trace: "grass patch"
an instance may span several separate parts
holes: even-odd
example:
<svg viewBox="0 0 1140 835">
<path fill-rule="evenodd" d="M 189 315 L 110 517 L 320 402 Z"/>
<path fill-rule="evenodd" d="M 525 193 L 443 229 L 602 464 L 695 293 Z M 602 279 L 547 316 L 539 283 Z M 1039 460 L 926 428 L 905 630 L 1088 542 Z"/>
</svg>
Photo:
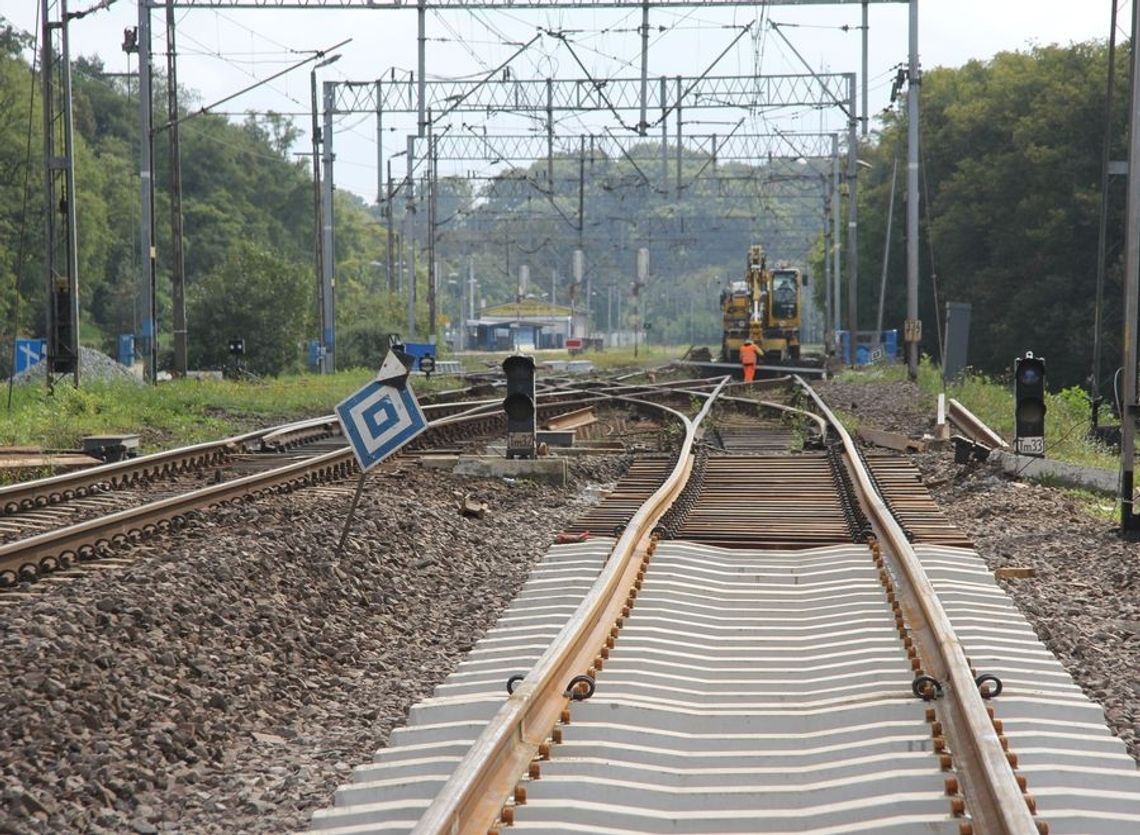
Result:
<svg viewBox="0 0 1140 835">
<path fill-rule="evenodd" d="M 283 422 L 331 414 L 335 404 L 369 380 L 375 372 L 357 369 L 330 375 L 300 375 L 252 381 L 173 380 L 153 387 L 126 382 L 86 382 L 78 390 L 66 384 L 57 385 L 53 395 L 43 385 L 25 384 L 14 387 L 11 408 L 0 428 L 0 446 L 36 446 L 58 450 L 79 448 L 85 435 L 139 433 L 142 450 L 146 452 L 211 440 Z M 455 387 L 455 381 L 438 376 L 430 381 L 418 377 L 414 385 L 417 392 Z"/>
<path fill-rule="evenodd" d="M 128 382 L 82 381 L 78 389 L 61 382 L 50 396 L 42 382 L 14 385 L 10 409 L 0 403 L 5 419 L 0 421 L 0 446 L 28 446 L 56 450 L 80 449 L 84 436 L 108 434 L 139 434 L 142 453 L 212 440 L 281 423 L 331 414 L 335 405 L 374 376 L 374 369 L 354 369 L 330 375 L 301 374 L 254 380 L 172 380 L 152 387 Z M 573 359 L 589 359 L 601 373 L 661 365 L 680 354 L 676 347 L 640 345 L 636 357 L 632 348 L 583 353 Z M 419 395 L 460 387 L 457 378 L 436 375 L 431 378 L 413 376 L 412 386 Z M 466 371 L 498 370 L 506 352 L 464 355 L 460 358 Z M 570 358 L 565 350 L 537 351 L 535 361 Z"/>
<path fill-rule="evenodd" d="M 1097 519 L 1114 524 L 1120 522 L 1120 506 L 1118 498 L 1100 493 L 1076 488 L 1062 488 L 1062 492 L 1074 500 L 1082 509 L 1087 514 Z"/>
<path fill-rule="evenodd" d="M 1091 408 L 1084 391 L 1076 386 L 1062 391 L 1046 394 L 1046 458 L 1084 466 L 1111 470 L 1119 468 L 1119 455 L 1110 448 L 1088 436 Z M 967 374 L 944 386 L 939 369 L 925 356 L 920 364 L 917 383 L 921 391 L 933 399 L 944 390 L 948 399 L 956 399 L 988 426 L 1011 444 L 1014 434 L 1014 400 L 1012 380 L 995 378 L 979 374 Z M 906 380 L 908 371 L 904 365 L 878 366 L 869 373 L 882 380 Z M 865 381 L 872 378 L 862 371 L 845 372 L 840 378 L 855 381 Z"/>
</svg>

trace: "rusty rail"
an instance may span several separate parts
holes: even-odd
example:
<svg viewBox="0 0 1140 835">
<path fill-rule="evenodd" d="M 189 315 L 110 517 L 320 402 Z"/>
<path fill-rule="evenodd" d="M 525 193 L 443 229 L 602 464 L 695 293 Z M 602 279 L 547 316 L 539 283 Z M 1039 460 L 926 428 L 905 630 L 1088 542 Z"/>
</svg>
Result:
<svg viewBox="0 0 1140 835">
<path fill-rule="evenodd" d="M 800 379 L 800 384 L 834 427 L 842 442 L 846 459 L 864 505 L 870 512 L 885 554 L 893 557 L 900 571 L 900 578 L 911 593 L 903 608 L 912 625 L 912 634 L 922 650 L 928 672 L 944 683 L 945 698 L 939 703 L 944 709 L 943 725 L 958 764 L 977 831 L 1005 835 L 1035 835 L 1039 831 L 970 670 L 969 663 L 947 615 L 914 550 L 860 463 L 853 440 L 812 388 Z"/>
<path fill-rule="evenodd" d="M 592 669 L 596 658 L 621 619 L 628 600 L 636 593 L 635 584 L 650 542 L 650 531 L 681 491 L 691 468 L 695 428 L 709 412 L 716 397 L 710 397 L 693 421 L 667 407 L 634 400 L 680 419 L 686 430 L 676 464 L 667 479 L 633 517 L 618 540 L 598 580 L 567 625 L 489 723 L 414 828 L 414 835 L 470 833 L 485 833 L 498 818 L 504 802 L 569 701 L 567 687 L 574 676 Z"/>
<path fill-rule="evenodd" d="M 0 588 L 70 565 L 75 559 L 99 556 L 119 544 L 137 541 L 157 531 L 177 526 L 189 513 L 252 495 L 348 477 L 358 469 L 352 451 L 345 447 L 318 456 L 195 490 L 182 495 L 150 503 L 5 544 L 0 546 Z M 427 433 L 414 441 L 408 449 L 422 448 L 430 442 L 426 436 L 439 436 L 445 440 L 455 435 L 470 436 L 472 432 L 493 432 L 506 417 L 499 411 L 489 411 L 488 403 L 480 403 L 453 414 L 430 421 Z M 265 432 L 254 432 L 236 439 L 148 456 L 139 468 L 127 467 L 124 471 L 142 473 L 155 477 L 174 465 L 189 451 L 212 452 L 236 441 L 258 440 Z M 574 403 L 555 402 L 539 405 L 540 412 L 554 413 L 572 407 Z M 122 479 L 124 469 L 96 468 L 104 473 L 115 470 Z M 66 476 L 46 480 L 54 485 L 66 481 Z M 453 413 L 466 404 L 447 404 Z M 32 491 L 43 489 L 32 482 Z M 105 476 L 95 483 L 106 483 Z"/>
</svg>

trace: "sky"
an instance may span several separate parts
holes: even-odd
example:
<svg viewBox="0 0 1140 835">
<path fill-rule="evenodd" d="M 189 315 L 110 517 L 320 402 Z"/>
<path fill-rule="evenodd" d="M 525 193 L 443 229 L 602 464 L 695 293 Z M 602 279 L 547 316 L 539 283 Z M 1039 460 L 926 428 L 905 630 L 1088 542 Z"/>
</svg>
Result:
<svg viewBox="0 0 1140 835">
<path fill-rule="evenodd" d="M 417 66 L 417 15 L 412 0 L 408 9 L 382 10 L 176 8 L 179 83 L 195 94 L 194 108 L 211 105 L 255 84 L 260 86 L 216 108 L 238 120 L 246 111 L 291 113 L 303 135 L 294 152 L 309 151 L 311 62 L 263 84 L 266 79 L 322 50 L 341 55 L 335 63 L 317 70 L 319 81 L 369 81 L 382 77 L 408 78 Z M 652 9 L 648 76 L 748 75 L 817 72 L 844 73 L 861 71 L 861 5 L 849 3 L 833 5 Z M 427 13 L 427 75 L 429 79 L 481 79 L 542 30 L 562 32 L 567 42 L 546 34 L 511 63 L 514 78 L 638 78 L 640 74 L 640 8 L 613 10 L 446 10 Z M 1108 37 L 1112 0 L 920 0 L 920 59 L 923 67 L 956 66 L 1006 50 Z M 887 106 L 896 68 L 907 60 L 908 4 L 873 2 L 870 7 L 869 108 L 872 115 Z M 138 25 L 138 6 L 130 0 L 113 0 L 111 6 L 71 22 L 71 57 L 98 55 L 109 73 L 136 72 L 136 58 L 122 52 L 123 29 Z M 372 202 L 378 193 L 376 121 L 371 114 L 339 114 L 335 119 L 336 183 Z M 751 113 L 689 110 L 685 133 L 725 135 L 743 117 L 742 133 L 841 131 L 844 115 L 834 109 Z M 458 124 L 438 126 L 442 130 L 470 128 L 505 134 L 534 133 L 537 124 L 530 118 L 466 114 Z M 611 115 L 560 116 L 557 131 L 565 136 L 624 130 Z M 36 30 L 40 0 L 4 0 L 0 13 L 21 30 Z M 387 116 L 383 144 L 384 158 L 405 148 L 405 136 L 415 130 L 415 116 Z M 156 69 L 165 67 L 164 12 L 152 12 Z M 1120 2 L 1120 40 L 1130 25 L 1131 3 Z M 98 0 L 67 0 L 70 13 L 90 8 Z M 461 165 L 485 176 L 497 170 L 488 162 Z M 749 22 L 752 30 L 731 44 Z"/>
</svg>

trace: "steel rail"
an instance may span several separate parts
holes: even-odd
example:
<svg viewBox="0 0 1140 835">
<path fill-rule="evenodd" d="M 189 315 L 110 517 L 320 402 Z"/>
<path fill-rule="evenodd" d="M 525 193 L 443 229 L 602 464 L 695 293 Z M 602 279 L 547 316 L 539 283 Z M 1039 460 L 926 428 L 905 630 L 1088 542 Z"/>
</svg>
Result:
<svg viewBox="0 0 1140 835">
<path fill-rule="evenodd" d="M 228 438 L 154 453 L 122 461 L 107 463 L 83 470 L 0 487 L 0 517 L 54 504 L 104 490 L 107 485 L 118 486 L 160 477 L 165 474 L 188 471 L 196 467 L 216 466 L 237 450 L 258 443 L 262 449 L 280 450 L 316 439 L 337 428 L 335 414 L 318 417 L 253 431 Z M 440 403 L 425 403 L 422 407 L 430 421 L 435 412 L 452 412 L 465 406 L 465 412 L 472 412 L 473 404 L 483 411 L 493 411 L 501 406 L 501 398 L 475 401 Z"/>
<path fill-rule="evenodd" d="M 262 450 L 270 449 L 279 451 L 329 435 L 337 429 L 337 420 L 334 414 L 320 417 L 285 425 L 268 431 L 260 439 L 260 446 Z"/>
<path fill-rule="evenodd" d="M 693 420 L 668 407 L 630 398 L 619 399 L 657 408 L 680 419 L 685 428 L 685 437 L 672 472 L 633 516 L 615 544 L 601 574 L 568 623 L 491 720 L 412 830 L 413 835 L 456 835 L 460 833 L 484 833 L 499 819 L 504 803 L 569 702 L 569 682 L 576 675 L 594 668 L 595 659 L 621 620 L 630 595 L 636 595 L 635 583 L 649 546 L 651 530 L 680 493 L 691 469 L 695 432 L 716 399 L 711 396 Z M 728 383 L 725 377 L 717 391 Z"/>
<path fill-rule="evenodd" d="M 123 539 L 128 540 L 172 522 L 188 513 L 289 484 L 303 484 L 311 474 L 321 474 L 317 480 L 329 480 L 348 476 L 357 469 L 352 450 L 346 447 L 314 457 L 189 492 L 182 495 L 149 503 L 12 542 L 0 546 L 0 588 L 11 584 L 10 577 L 17 582 L 26 571 L 37 575 L 41 569 L 51 570 L 67 563 L 70 555 L 80 556 Z M 427 432 L 502 416 L 487 412 L 488 403 L 480 402 L 459 413 L 430 420 Z M 538 405 L 539 411 L 550 411 L 577 404 L 559 402 Z M 257 432 L 244 437 L 257 437 L 263 433 Z M 453 408 L 462 404 L 447 404 Z"/>
<path fill-rule="evenodd" d="M 993 449 L 1009 449 L 1009 444 L 997 433 L 988 426 L 956 399 L 950 398 L 947 403 L 947 418 L 969 435 L 974 442 L 984 444 Z"/>
<path fill-rule="evenodd" d="M 766 400 L 758 400 L 730 395 L 719 394 L 718 399 L 722 402 L 761 407 L 783 412 L 812 420 L 817 425 L 821 438 L 826 436 L 829 424 L 826 419 L 810 411 Z M 617 388 L 622 389 L 634 389 L 645 392 L 660 388 L 663 393 L 678 393 L 707 398 L 713 395 L 709 392 L 689 386 L 694 382 L 702 386 L 716 378 L 697 378 L 680 381 L 672 381 L 651 385 L 628 385 Z M 783 385 L 792 382 L 793 378 L 790 376 L 773 380 L 755 381 L 770 389 L 777 383 Z M 744 385 L 743 383 L 727 383 L 722 386 L 735 388 Z"/>
<path fill-rule="evenodd" d="M 28 566 L 39 567 L 44 559 L 62 560 L 68 554 L 80 555 L 84 548 L 98 549 L 101 544 L 109 545 L 123 537 L 129 539 L 135 534 L 160 527 L 190 512 L 267 490 L 326 467 L 335 474 L 336 468 L 347 467 L 352 452 L 345 450 L 334 450 L 316 458 L 293 463 L 266 473 L 258 473 L 191 492 L 83 522 L 0 546 L 0 573 L 16 572 L 17 576 Z"/>
<path fill-rule="evenodd" d="M 641 385 L 626 384 L 614 387 L 603 393 L 610 397 L 612 391 L 636 392 L 646 395 L 658 392 L 662 394 L 680 394 L 708 398 L 715 396 L 722 402 L 766 408 L 807 419 L 815 423 L 821 439 L 826 439 L 829 425 L 826 419 L 810 411 L 770 401 L 753 399 L 721 394 L 720 388 L 736 387 L 741 384 L 723 382 L 719 384 L 715 394 L 688 386 L 694 382 L 702 386 L 711 381 L 715 382 L 715 378 L 699 378 L 687 380 L 666 382 L 661 384 Z M 560 391 L 567 394 L 576 392 L 586 394 L 587 390 L 565 386 L 556 388 Z M 780 378 L 780 382 L 784 384 L 791 382 L 793 377 Z M 762 381 L 769 384 L 776 381 Z"/>
<path fill-rule="evenodd" d="M 819 415 L 809 411 L 788 405 L 765 400 L 756 400 L 728 395 L 719 398 L 723 402 L 761 407 L 808 419 L 815 423 L 822 439 L 826 438 L 829 425 L 828 421 Z M 693 390 L 685 390 L 696 396 L 706 396 L 707 393 Z"/>
<path fill-rule="evenodd" d="M 962 779 L 965 797 L 977 831 L 995 835 L 1037 835 L 1039 830 L 971 672 L 964 649 L 913 547 L 881 498 L 860 461 L 853 440 L 819 396 L 801 377 L 798 381 L 841 439 L 848 467 L 881 540 L 886 543 L 911 591 L 910 600 L 903 604 L 915 639 L 924 650 L 924 667 L 943 684 L 944 727 Z"/>
<path fill-rule="evenodd" d="M 46 506 L 75 495 L 84 495 L 93 488 L 109 483 L 127 483 L 138 478 L 154 477 L 173 468 L 183 467 L 187 461 L 200 457 L 209 464 L 218 461 L 236 447 L 258 440 L 270 430 L 258 430 L 219 441 L 208 442 L 101 465 L 75 473 L 68 473 L 28 482 L 18 483 L 0 488 L 0 516 L 15 513 L 22 509 Z"/>
</svg>

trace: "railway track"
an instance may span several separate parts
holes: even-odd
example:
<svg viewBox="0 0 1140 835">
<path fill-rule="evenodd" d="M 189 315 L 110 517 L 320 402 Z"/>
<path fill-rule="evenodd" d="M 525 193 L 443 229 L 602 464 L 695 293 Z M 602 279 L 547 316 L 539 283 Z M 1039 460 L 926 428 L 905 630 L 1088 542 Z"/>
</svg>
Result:
<svg viewBox="0 0 1140 835">
<path fill-rule="evenodd" d="M 711 418 L 713 395 L 695 385 L 664 399 L 701 399 L 705 404 L 695 417 L 661 408 L 685 436 L 675 457 L 640 458 L 607 499 L 566 532 L 580 541 L 552 546 L 513 605 L 436 692 L 411 710 L 407 723 L 311 822 L 313 832 L 488 832 L 711 833 L 736 832 L 1113 833 L 1140 831 L 1140 779 L 1122 744 L 1105 728 L 1100 708 L 1085 697 L 1016 611 L 965 538 L 942 516 L 905 460 L 862 456 L 816 397 L 812 416 L 796 413 L 783 403 L 734 405 L 736 412 Z M 798 415 L 790 424 L 756 419 L 758 413 Z"/>
<path fill-rule="evenodd" d="M 109 464 L 85 470 L 0 488 L 0 590 L 15 588 L 53 574 L 81 568 L 83 563 L 117 555 L 156 533 L 181 529 L 193 515 L 228 502 L 246 501 L 264 493 L 286 491 L 344 480 L 359 470 L 333 415 Z M 501 398 L 487 397 L 472 400 L 444 397 L 442 402 L 423 404 L 429 430 L 405 449 L 408 453 L 471 449 L 502 435 Z M 540 400 L 539 415 L 546 417 L 572 412 L 596 402 L 597 396 L 552 392 Z"/>
</svg>

